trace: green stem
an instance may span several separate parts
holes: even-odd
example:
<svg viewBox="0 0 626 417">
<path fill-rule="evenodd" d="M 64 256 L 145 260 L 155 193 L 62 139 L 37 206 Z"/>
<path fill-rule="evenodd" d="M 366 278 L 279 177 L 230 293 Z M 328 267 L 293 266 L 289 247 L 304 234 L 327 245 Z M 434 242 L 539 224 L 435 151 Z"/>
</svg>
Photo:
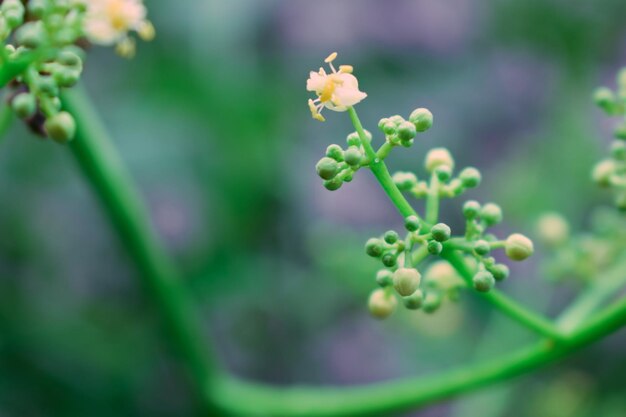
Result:
<svg viewBox="0 0 626 417">
<path fill-rule="evenodd" d="M 211 411 L 213 407 L 206 394 L 212 387 L 216 371 L 216 366 L 211 359 L 210 351 L 204 342 L 192 300 L 168 255 L 160 244 L 157 236 L 150 223 L 150 216 L 111 141 L 88 99 L 80 89 L 74 88 L 72 92 L 63 93 L 62 98 L 64 107 L 75 117 L 77 125 L 76 137 L 71 143 L 70 149 L 103 206 L 118 234 L 140 272 L 141 279 L 158 309 L 171 342 L 195 382 L 199 397 L 207 411 Z"/>
<path fill-rule="evenodd" d="M 551 321 L 519 304 L 502 293 L 497 290 L 493 289 L 485 293 L 479 293 L 482 297 L 511 318 L 542 335 L 555 340 L 562 340 L 564 336 Z M 444 251 L 441 256 L 449 262 L 455 268 L 470 287 L 472 286 L 473 271 L 468 266 L 463 257 L 454 251 L 447 250 L 444 245 Z"/>
<path fill-rule="evenodd" d="M 433 172 L 431 175 L 428 193 L 426 197 L 426 206 L 425 217 L 427 223 L 433 225 L 437 223 L 439 212 L 439 203 L 440 199 L 439 194 L 439 180 L 436 174 Z"/>
</svg>

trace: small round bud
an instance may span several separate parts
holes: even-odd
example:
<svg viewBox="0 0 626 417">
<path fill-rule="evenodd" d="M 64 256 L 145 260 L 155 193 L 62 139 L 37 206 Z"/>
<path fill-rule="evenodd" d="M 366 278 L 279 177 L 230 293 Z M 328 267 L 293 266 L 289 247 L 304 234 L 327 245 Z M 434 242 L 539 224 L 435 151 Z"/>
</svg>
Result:
<svg viewBox="0 0 626 417">
<path fill-rule="evenodd" d="M 45 12 L 46 8 L 46 4 L 44 0 L 30 0 L 27 5 L 28 5 L 28 10 L 30 14 L 34 17 L 38 18 L 42 18 Z"/>
<path fill-rule="evenodd" d="M 82 67 L 82 61 L 79 55 L 73 51 L 68 49 L 60 51 L 57 57 L 57 61 L 62 65 L 72 67 Z"/>
<path fill-rule="evenodd" d="M 380 257 L 383 253 L 383 245 L 380 239 L 375 238 L 371 238 L 366 242 L 365 247 L 366 254 L 370 256 L 375 258 Z"/>
<path fill-rule="evenodd" d="M 492 203 L 486 203 L 482 208 L 480 214 L 481 219 L 485 221 L 488 226 L 492 226 L 497 224 L 501 222 L 503 217 L 502 211 L 500 207 L 496 204 Z"/>
<path fill-rule="evenodd" d="M 406 308 L 411 310 L 415 310 L 419 309 L 422 305 L 424 300 L 424 296 L 422 291 L 418 289 L 412 294 L 403 298 L 403 303 Z"/>
<path fill-rule="evenodd" d="M 53 77 L 49 76 L 42 76 L 36 81 L 36 85 L 40 92 L 49 96 L 54 97 L 59 95 L 59 89 L 57 84 Z"/>
<path fill-rule="evenodd" d="M 452 175 L 452 171 L 450 167 L 445 165 L 441 165 L 443 166 L 440 166 L 435 169 L 435 173 L 440 181 L 445 182 L 449 180 Z"/>
<path fill-rule="evenodd" d="M 33 116 L 37 109 L 37 105 L 35 96 L 29 93 L 20 93 L 14 97 L 11 103 L 14 110 L 18 117 L 23 118 L 28 118 Z"/>
<path fill-rule="evenodd" d="M 517 233 L 509 236 L 506 241 L 505 246 L 505 252 L 506 256 L 515 261 L 521 261 L 531 256 L 534 251 L 534 247 L 532 241 L 525 236 Z"/>
<path fill-rule="evenodd" d="M 416 269 L 412 268 L 399 268 L 394 272 L 393 277 L 393 282 L 395 290 L 402 296 L 408 296 L 414 293 L 418 289 L 421 279 L 421 275 Z"/>
<path fill-rule="evenodd" d="M 402 116 L 398 115 L 394 115 L 390 117 L 389 116 L 389 121 L 393 123 L 396 127 L 401 126 L 399 125 L 405 121 L 405 120 Z"/>
<path fill-rule="evenodd" d="M 353 146 L 351 146 L 344 152 L 344 156 L 345 162 L 352 166 L 356 166 L 360 164 L 362 157 L 361 151 L 357 147 Z"/>
<path fill-rule="evenodd" d="M 73 69 L 63 68 L 53 73 L 53 78 L 57 85 L 61 87 L 66 88 L 74 86 L 78 81 L 80 77 L 80 71 Z"/>
<path fill-rule="evenodd" d="M 43 25 L 41 21 L 27 23 L 22 26 L 16 30 L 15 34 L 15 38 L 18 44 L 27 48 L 34 49 L 38 47 L 44 40 L 46 35 Z"/>
<path fill-rule="evenodd" d="M 495 278 L 490 272 L 486 271 L 480 271 L 473 276 L 472 281 L 474 287 L 477 291 L 482 292 L 488 292 L 494 287 L 495 283 Z"/>
<path fill-rule="evenodd" d="M 335 177 L 338 172 L 339 167 L 337 161 L 329 157 L 322 157 L 318 162 L 315 167 L 316 171 L 321 178 L 325 180 L 330 180 Z"/>
<path fill-rule="evenodd" d="M 397 133 L 401 141 L 409 141 L 416 137 L 417 133 L 415 125 L 412 122 L 404 121 L 398 126 Z"/>
<path fill-rule="evenodd" d="M 398 240 L 396 244 L 396 250 L 398 253 L 402 252 L 406 249 L 406 245 L 404 241 L 402 240 Z"/>
<path fill-rule="evenodd" d="M 385 132 L 385 126 L 389 121 L 389 119 L 387 118 L 381 118 L 378 123 L 378 128 L 383 132 Z"/>
<path fill-rule="evenodd" d="M 391 253 L 387 253 L 383 255 L 381 260 L 383 264 L 387 267 L 391 267 L 390 268 L 395 266 L 397 262 L 397 259 L 395 255 Z"/>
<path fill-rule="evenodd" d="M 393 285 L 393 274 L 390 270 L 386 269 L 382 269 L 377 272 L 376 279 L 377 284 L 382 287 L 387 287 Z"/>
<path fill-rule="evenodd" d="M 417 177 L 413 173 L 409 172 L 396 172 L 392 178 L 395 184 L 401 191 L 405 191 L 409 190 L 415 186 L 418 181 Z"/>
<path fill-rule="evenodd" d="M 422 310 L 426 313 L 430 314 L 433 313 L 439 309 L 442 303 L 442 298 L 441 294 L 437 291 L 430 291 L 427 292 L 422 305 Z"/>
<path fill-rule="evenodd" d="M 489 270 L 493 276 L 496 281 L 501 281 L 507 278 L 508 278 L 510 272 L 508 266 L 504 264 L 494 264 Z"/>
<path fill-rule="evenodd" d="M 368 307 L 370 314 L 374 317 L 379 319 L 383 319 L 391 315 L 395 310 L 397 306 L 397 301 L 393 294 L 389 294 L 383 289 L 375 289 L 370 295 L 368 302 Z"/>
<path fill-rule="evenodd" d="M 620 140 L 618 141 L 614 141 L 611 146 L 611 154 L 615 160 L 620 161 L 626 161 L 626 142 Z"/>
<path fill-rule="evenodd" d="M 413 111 L 409 117 L 409 121 L 415 125 L 417 132 L 423 132 L 431 128 L 433 121 L 433 115 L 428 109 L 424 108 L 418 108 Z"/>
<path fill-rule="evenodd" d="M 442 243 L 435 240 L 432 240 L 428 242 L 427 247 L 428 252 L 433 255 L 438 255 L 442 252 L 443 248 L 443 247 Z"/>
<path fill-rule="evenodd" d="M 428 172 L 433 172 L 437 167 L 442 166 L 448 166 L 452 170 L 454 167 L 454 161 L 450 153 L 447 149 L 443 148 L 435 148 L 430 150 L 427 154 L 425 158 L 425 167 Z"/>
<path fill-rule="evenodd" d="M 433 239 L 434 239 L 439 242 L 443 242 L 448 240 L 450 238 L 451 234 L 451 230 L 449 226 L 443 223 L 438 223 L 432 227 L 431 232 Z"/>
<path fill-rule="evenodd" d="M 614 131 L 614 136 L 619 139 L 622 140 L 626 140 L 626 122 L 623 122 L 616 126 L 616 127 Z"/>
<path fill-rule="evenodd" d="M 463 169 L 459 175 L 459 179 L 460 179 L 464 187 L 471 188 L 477 187 L 480 183 L 482 178 L 480 172 L 476 168 L 470 167 L 466 167 L 468 168 Z"/>
<path fill-rule="evenodd" d="M 392 121 L 388 119 L 387 120 L 387 121 L 383 127 L 383 129 L 382 129 L 385 134 L 385 135 L 390 136 L 395 134 L 397 129 L 396 124 Z"/>
<path fill-rule="evenodd" d="M 335 191 L 339 189 L 343 184 L 343 183 L 342 179 L 336 177 L 329 180 L 323 181 L 323 185 L 327 190 L 331 191 Z"/>
<path fill-rule="evenodd" d="M 626 211 L 626 192 L 622 191 L 615 195 L 614 202 L 616 206 L 619 210 L 623 212 Z"/>
<path fill-rule="evenodd" d="M 592 172 L 592 177 L 593 181 L 597 183 L 601 187 L 609 187 L 611 184 L 611 177 L 615 172 L 616 167 L 614 161 L 610 159 L 606 159 L 596 164 Z"/>
<path fill-rule="evenodd" d="M 397 242 L 399 238 L 398 233 L 392 230 L 388 230 L 390 231 L 385 232 L 384 237 L 385 242 L 386 242 L 389 244 L 393 244 Z"/>
<path fill-rule="evenodd" d="M 474 243 L 474 251 L 477 255 L 482 256 L 483 256 L 487 255 L 490 251 L 491 250 L 489 242 L 488 242 L 484 240 L 479 240 Z"/>
<path fill-rule="evenodd" d="M 332 144 L 327 147 L 326 152 L 326 156 L 333 159 L 338 162 L 342 162 L 344 159 L 343 153 L 344 153 L 342 148 L 338 145 L 336 144 Z"/>
<path fill-rule="evenodd" d="M 405 224 L 404 222 L 405 227 L 408 231 L 413 232 L 417 231 L 420 227 L 420 223 L 419 219 L 416 215 L 412 215 L 405 218 Z"/>
<path fill-rule="evenodd" d="M 609 89 L 605 87 L 601 87 L 596 89 L 593 95 L 594 101 L 601 108 L 606 110 L 612 107 L 615 101 L 615 96 L 613 92 Z"/>
<path fill-rule="evenodd" d="M 361 145 L 359 136 L 357 132 L 351 132 L 347 137 L 347 142 L 348 146 L 355 146 L 357 147 Z"/>
<path fill-rule="evenodd" d="M 49 137 L 59 143 L 65 143 L 73 139 L 76 129 L 76 124 L 74 118 L 69 113 L 62 111 L 48 118 L 44 124 L 44 128 Z"/>
<path fill-rule="evenodd" d="M 480 204 L 476 201 L 472 200 L 465 202 L 463 206 L 463 214 L 465 218 L 469 220 L 473 219 L 477 217 L 481 209 L 481 208 Z"/>
<path fill-rule="evenodd" d="M 569 225 L 565 219 L 559 213 L 546 213 L 540 217 L 537 223 L 537 234 L 542 241 L 551 246 L 559 246 L 566 242 L 569 237 Z"/>
</svg>

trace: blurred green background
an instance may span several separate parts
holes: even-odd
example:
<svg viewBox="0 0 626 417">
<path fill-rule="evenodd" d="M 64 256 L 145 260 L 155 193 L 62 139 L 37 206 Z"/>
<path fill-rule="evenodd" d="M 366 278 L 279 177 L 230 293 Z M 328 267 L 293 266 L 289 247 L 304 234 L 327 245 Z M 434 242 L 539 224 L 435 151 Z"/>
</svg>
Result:
<svg viewBox="0 0 626 417">
<path fill-rule="evenodd" d="M 149 206 L 153 221 L 202 308 L 205 330 L 225 367 L 234 374 L 274 384 L 356 384 L 427 373 L 513 349 L 532 337 L 466 293 L 458 305 L 447 305 L 433 316 L 403 310 L 384 323 L 367 316 L 366 301 L 378 264 L 363 254 L 363 241 L 390 228 L 401 229 L 401 219 L 367 171 L 335 193 L 324 190 L 313 168 L 329 143 L 341 143 L 352 129 L 347 115 L 328 112 L 324 125 L 309 118 L 305 80 L 331 51 L 339 51 L 338 63 L 353 64 L 362 89 L 370 96 L 357 107 L 363 122 L 373 132 L 380 116 L 407 115 L 417 106 L 431 109 L 436 125 L 409 150 L 397 150 L 389 160 L 391 169 L 420 169 L 424 152 L 431 147 L 449 146 L 459 166 L 479 166 L 486 180 L 466 197 L 501 204 L 506 219 L 498 234 L 518 231 L 533 236 L 533 222 L 542 211 L 559 210 L 569 217 L 575 230 L 585 228 L 591 207 L 611 201 L 588 181 L 590 168 L 609 144 L 612 122 L 595 109 L 590 96 L 595 85 L 612 84 L 615 72 L 626 60 L 626 4 L 623 0 L 573 1 L 556 0 L 342 1 L 267 0 L 147 2 L 158 35 L 154 42 L 140 45 L 137 57 L 129 62 L 115 56 L 110 49 L 92 49 L 83 80 Z M 173 361 L 152 306 L 143 296 L 135 271 L 66 148 L 32 137 L 22 125 L 16 124 L 0 148 L 0 416 L 181 416 L 195 413 L 187 380 Z M 407 415 L 426 416 L 526 416 L 539 417 L 622 416 L 626 413 L 624 334 L 618 334 L 560 364 L 531 376 Z M 540 254 L 531 262 L 515 266 L 503 289 L 524 302 L 553 315 L 560 311 L 577 287 L 556 288 L 539 275 Z M 442 217 L 455 229 L 461 229 L 460 200 L 444 201 Z"/>
</svg>

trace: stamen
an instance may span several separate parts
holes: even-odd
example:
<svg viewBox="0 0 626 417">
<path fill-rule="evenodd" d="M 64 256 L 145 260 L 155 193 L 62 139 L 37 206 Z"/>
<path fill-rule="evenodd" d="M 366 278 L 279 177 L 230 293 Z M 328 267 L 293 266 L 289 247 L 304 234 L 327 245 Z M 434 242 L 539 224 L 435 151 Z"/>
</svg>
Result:
<svg viewBox="0 0 626 417">
<path fill-rule="evenodd" d="M 337 52 L 332 52 L 324 61 L 325 63 L 329 63 L 329 64 L 336 59 L 337 55 L 338 55 Z"/>
<path fill-rule="evenodd" d="M 349 65 L 342 65 L 339 67 L 339 71 L 340 73 L 344 73 L 351 74 L 353 71 L 353 66 Z"/>
</svg>

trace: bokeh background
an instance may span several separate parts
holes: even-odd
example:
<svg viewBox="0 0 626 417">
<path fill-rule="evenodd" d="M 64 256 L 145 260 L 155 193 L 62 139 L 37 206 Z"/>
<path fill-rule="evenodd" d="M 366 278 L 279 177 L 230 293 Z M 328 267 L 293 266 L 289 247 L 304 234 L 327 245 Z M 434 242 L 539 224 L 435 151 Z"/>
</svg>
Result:
<svg viewBox="0 0 626 417">
<path fill-rule="evenodd" d="M 423 154 L 429 147 L 449 146 L 459 166 L 480 166 L 485 182 L 465 197 L 501 204 L 506 221 L 499 234 L 517 231 L 533 236 L 533 221 L 546 209 L 566 213 L 575 231 L 586 228 L 591 208 L 611 202 L 589 182 L 589 170 L 609 145 L 612 122 L 595 109 L 590 96 L 595 85 L 612 84 L 615 72 L 626 60 L 626 3 L 622 0 L 575 1 L 553 0 L 386 0 L 335 1 L 273 0 L 202 1 L 148 2 L 150 17 L 159 31 L 155 42 L 140 45 L 137 57 L 127 62 L 106 49 L 92 50 L 83 80 L 149 206 L 154 223 L 202 308 L 205 330 L 225 367 L 236 375 L 275 384 L 357 384 L 430 373 L 514 349 L 533 337 L 468 294 L 431 316 L 402 310 L 383 323 L 369 318 L 365 304 L 378 264 L 363 254 L 363 241 L 390 228 L 401 229 L 401 220 L 371 176 L 363 171 L 336 193 L 324 190 L 313 168 L 329 143 L 343 143 L 351 128 L 347 115 L 328 112 L 326 124 L 310 119 L 304 80 L 332 50 L 340 52 L 338 62 L 352 64 L 368 99 L 357 106 L 365 126 L 373 131 L 380 116 L 407 115 L 416 107 L 427 107 L 435 114 L 435 125 L 409 150 L 396 150 L 389 160 L 391 169 L 421 170 Z M 144 298 L 134 269 L 66 148 L 39 140 L 17 123 L 0 147 L 0 416 L 177 416 L 194 414 L 188 382 L 173 360 L 151 304 Z M 625 411 L 626 334 L 617 334 L 559 364 L 529 376 L 406 415 L 425 416 L 527 416 L 539 417 L 624 416 Z M 556 286 L 541 277 L 541 253 L 533 261 L 514 266 L 502 289 L 547 314 L 556 315 L 577 290 L 575 283 Z M 462 227 L 461 199 L 444 201 L 442 217 L 458 230 Z"/>
</svg>

